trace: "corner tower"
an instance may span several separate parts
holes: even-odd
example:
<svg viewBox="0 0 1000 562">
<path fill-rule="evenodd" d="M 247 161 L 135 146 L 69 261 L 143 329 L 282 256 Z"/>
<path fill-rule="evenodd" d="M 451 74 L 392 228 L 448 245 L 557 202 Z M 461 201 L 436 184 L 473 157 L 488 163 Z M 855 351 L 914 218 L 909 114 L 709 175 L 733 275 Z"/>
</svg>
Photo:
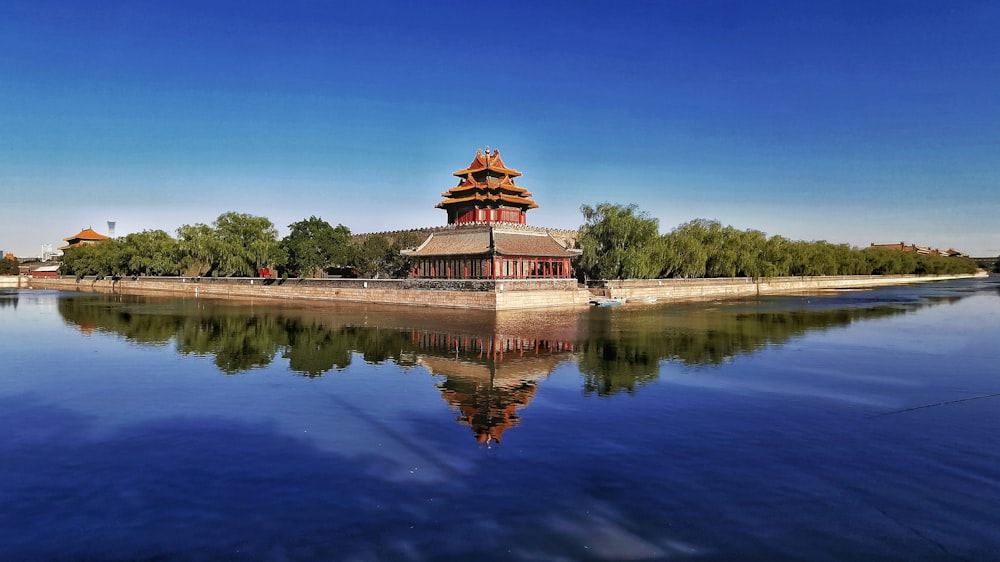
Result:
<svg viewBox="0 0 1000 562">
<path fill-rule="evenodd" d="M 515 178 L 523 175 L 518 171 L 507 167 L 501 158 L 499 150 L 491 150 L 487 148 L 485 152 L 478 149 L 475 158 L 468 167 L 452 174 L 460 179 L 458 185 L 442 194 L 443 200 L 435 206 L 447 211 L 448 217 L 447 224 L 500 223 L 526 224 L 526 211 L 539 206 L 531 199 L 532 194 L 525 189 L 515 184 Z"/>
<path fill-rule="evenodd" d="M 532 194 L 513 182 L 521 173 L 506 166 L 500 157 L 499 151 L 477 150 L 476 157 L 468 167 L 452 174 L 460 179 L 458 186 L 441 194 L 445 199 L 435 206 L 448 212 L 448 226 L 431 233 L 418 248 L 400 250 L 402 254 L 411 260 L 411 277 L 434 279 L 573 279 L 571 260 L 580 255 L 581 250 L 567 248 L 544 229 L 526 225 L 526 211 L 539 206 L 531 199 Z"/>
</svg>

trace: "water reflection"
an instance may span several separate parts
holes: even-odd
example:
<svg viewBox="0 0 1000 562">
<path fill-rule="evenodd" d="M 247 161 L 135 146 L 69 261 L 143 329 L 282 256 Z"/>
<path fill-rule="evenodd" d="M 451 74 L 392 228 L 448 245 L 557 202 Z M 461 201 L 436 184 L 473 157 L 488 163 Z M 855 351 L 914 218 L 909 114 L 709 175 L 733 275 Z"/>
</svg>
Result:
<svg viewBox="0 0 1000 562">
<path fill-rule="evenodd" d="M 86 334 L 97 332 L 114 334 L 144 345 L 166 345 L 173 341 L 179 353 L 211 356 L 222 373 L 237 374 L 270 364 L 280 355 L 293 373 L 313 378 L 348 367 L 356 354 L 372 365 L 390 361 L 405 368 L 420 364 L 433 373 L 492 381 L 535 380 L 548 374 L 561 361 L 575 357 L 588 377 L 584 388 L 602 394 L 633 390 L 643 382 L 656 378 L 660 362 L 669 361 L 691 366 L 714 366 L 771 345 L 780 345 L 809 331 L 843 327 L 857 321 L 890 317 L 939 303 L 956 302 L 962 295 L 938 295 L 933 298 L 898 300 L 890 295 L 876 302 L 861 296 L 743 302 L 719 306 L 689 305 L 613 310 L 602 309 L 536 313 L 498 313 L 427 310 L 401 312 L 381 307 L 338 306 L 308 309 L 252 306 L 197 300 L 160 301 L 126 297 L 68 296 L 57 301 L 63 320 Z"/>
<path fill-rule="evenodd" d="M 604 396 L 622 392 L 634 392 L 639 385 L 659 378 L 661 362 L 676 362 L 690 367 L 715 366 L 732 360 L 741 355 L 749 355 L 767 346 L 781 345 L 810 331 L 843 327 L 860 320 L 884 318 L 907 313 L 930 303 L 914 303 L 909 306 L 887 305 L 828 309 L 820 308 L 804 308 L 785 310 L 755 310 L 756 306 L 742 303 L 708 310 L 691 306 L 662 309 L 656 313 L 646 312 L 590 315 L 587 320 L 587 337 L 579 345 L 579 367 L 585 378 L 584 391 Z"/>
<path fill-rule="evenodd" d="M 211 357 L 219 371 L 231 376 L 270 365 L 279 357 L 286 360 L 290 372 L 306 377 L 318 377 L 347 368 L 357 358 L 372 364 L 390 362 L 406 370 L 421 366 L 435 376 L 443 399 L 458 413 L 457 421 L 469 427 L 478 442 L 488 444 L 501 441 L 504 431 L 520 423 L 520 411 L 532 401 L 540 383 L 563 361 L 576 360 L 583 378 L 583 392 L 603 396 L 632 392 L 661 376 L 661 364 L 668 361 L 690 367 L 712 367 L 769 346 L 779 346 L 810 331 L 842 327 L 858 321 L 905 314 L 925 306 L 962 299 L 963 293 L 930 294 L 934 299 L 889 291 L 747 301 L 725 304 L 517 313 L 500 313 L 346 305 L 291 307 L 197 300 L 160 300 L 118 296 L 67 296 L 57 300 L 63 321 L 85 333 L 110 333 L 143 345 L 173 345 L 179 353 Z"/>
<path fill-rule="evenodd" d="M 483 338 L 476 335 L 412 331 L 411 342 L 415 348 L 415 362 L 428 369 L 432 374 L 444 377 L 437 385 L 448 404 L 460 414 L 456 421 L 470 427 L 480 444 L 500 443 L 504 431 L 518 424 L 521 419 L 517 411 L 528 405 L 537 391 L 538 382 L 550 374 L 557 365 L 571 358 L 574 349 L 572 342 L 533 337 L 511 336 L 496 332 L 492 338 Z"/>
<path fill-rule="evenodd" d="M 19 293 L 14 291 L 4 290 L 0 289 L 0 308 L 4 308 L 9 307 L 16 308 L 18 304 L 19 297 Z"/>
</svg>

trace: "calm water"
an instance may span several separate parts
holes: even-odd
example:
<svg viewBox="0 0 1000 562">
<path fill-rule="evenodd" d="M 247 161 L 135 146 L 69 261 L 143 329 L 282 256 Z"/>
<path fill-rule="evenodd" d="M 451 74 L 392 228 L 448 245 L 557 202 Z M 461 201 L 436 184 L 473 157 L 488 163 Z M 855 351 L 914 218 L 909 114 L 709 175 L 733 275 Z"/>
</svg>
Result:
<svg viewBox="0 0 1000 562">
<path fill-rule="evenodd" d="M 1000 552 L 1000 366 L 1000 282 L 990 279 L 913 287 L 720 303 L 517 314 L 322 305 L 298 307 L 41 292 L 0 292 L 0 560 L 502 560 L 806 558 L 990 559 Z"/>
</svg>

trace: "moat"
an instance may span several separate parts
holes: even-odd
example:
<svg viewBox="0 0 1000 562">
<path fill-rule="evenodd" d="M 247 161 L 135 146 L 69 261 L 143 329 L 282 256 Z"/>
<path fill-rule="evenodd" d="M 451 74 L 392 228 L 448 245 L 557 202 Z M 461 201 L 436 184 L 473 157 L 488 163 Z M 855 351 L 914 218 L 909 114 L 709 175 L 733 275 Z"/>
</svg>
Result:
<svg viewBox="0 0 1000 562">
<path fill-rule="evenodd" d="M 234 559 L 265 560 L 599 559 L 640 560 L 684 557 L 713 559 L 988 558 L 1000 547 L 1000 455 L 993 446 L 1000 409 L 995 343 L 1000 335 L 1000 280 L 988 278 L 813 295 L 621 308 L 498 312 L 327 303 L 269 304 L 46 291 L 0 291 L 0 336 L 8 357 L 0 376 L 0 553 L 17 560 Z"/>
</svg>

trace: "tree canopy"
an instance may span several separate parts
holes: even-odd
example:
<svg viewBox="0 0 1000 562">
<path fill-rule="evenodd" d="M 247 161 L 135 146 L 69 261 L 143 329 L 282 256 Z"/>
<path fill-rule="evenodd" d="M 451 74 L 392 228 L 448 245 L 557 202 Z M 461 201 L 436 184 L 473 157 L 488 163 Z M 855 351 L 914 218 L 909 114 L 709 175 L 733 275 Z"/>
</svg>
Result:
<svg viewBox="0 0 1000 562">
<path fill-rule="evenodd" d="M 401 250 L 419 245 L 424 239 L 415 232 L 407 231 L 385 234 L 374 234 L 366 236 L 360 243 L 355 245 L 353 255 L 353 263 L 360 277 L 383 278 L 406 278 L 409 272 L 409 259 L 401 254 Z"/>
<path fill-rule="evenodd" d="M 713 220 L 697 219 L 680 225 L 665 235 L 657 235 L 657 221 L 633 205 L 626 206 L 604 203 L 592 207 L 585 205 L 581 208 L 585 222 L 580 229 L 582 253 L 578 272 L 584 277 L 596 279 L 695 277 L 750 277 L 894 274 L 938 274 L 971 273 L 976 270 L 976 263 L 969 258 L 923 255 L 884 248 L 859 249 L 827 242 L 792 241 L 780 236 L 769 237 L 759 230 L 740 230 Z"/>
<path fill-rule="evenodd" d="M 181 260 L 185 274 L 192 275 L 233 276 L 253 276 L 262 268 L 275 266 L 284 261 L 277 237 L 277 230 L 269 219 L 242 213 L 228 212 L 221 215 L 209 226 L 200 223 L 193 225 L 183 225 L 177 229 Z"/>
<path fill-rule="evenodd" d="M 624 206 L 602 203 L 593 208 L 585 204 L 580 208 L 586 222 L 580 229 L 580 244 L 583 251 L 579 262 L 588 277 L 598 279 L 647 278 L 657 276 L 661 268 L 661 246 L 658 233 L 658 221 L 648 216 L 635 205 Z"/>
<path fill-rule="evenodd" d="M 311 216 L 310 218 L 290 224 L 290 233 L 281 241 L 280 246 L 286 257 L 285 268 L 289 271 L 304 277 L 313 277 L 332 267 L 345 267 L 350 265 L 351 253 L 351 231 L 346 227 L 339 224 L 335 228 L 319 217 Z"/>
<path fill-rule="evenodd" d="M 0 275 L 15 275 L 19 274 L 19 261 L 16 259 L 9 259 L 4 256 L 0 256 Z"/>
<path fill-rule="evenodd" d="M 605 203 L 580 207 L 585 221 L 581 227 L 579 241 L 583 253 L 576 264 L 578 277 L 588 279 L 815 276 L 830 275 L 950 274 L 975 272 L 977 265 L 971 258 L 926 255 L 876 247 L 857 249 L 841 243 L 795 241 L 751 229 L 740 230 L 714 220 L 696 219 L 679 225 L 666 234 L 659 234 L 659 221 L 635 206 Z M 346 225 L 333 226 L 315 215 L 289 225 L 289 235 L 279 241 L 275 227 L 268 218 L 227 211 L 210 224 L 181 225 L 175 239 L 162 230 L 147 231 L 66 249 L 60 270 L 63 275 L 132 276 L 256 276 L 261 268 L 278 268 L 288 274 L 306 277 L 320 275 L 330 268 L 352 268 L 363 277 L 402 278 L 408 275 L 410 263 L 400 250 L 417 246 L 423 239 L 417 232 L 407 231 L 353 237 Z"/>
</svg>

